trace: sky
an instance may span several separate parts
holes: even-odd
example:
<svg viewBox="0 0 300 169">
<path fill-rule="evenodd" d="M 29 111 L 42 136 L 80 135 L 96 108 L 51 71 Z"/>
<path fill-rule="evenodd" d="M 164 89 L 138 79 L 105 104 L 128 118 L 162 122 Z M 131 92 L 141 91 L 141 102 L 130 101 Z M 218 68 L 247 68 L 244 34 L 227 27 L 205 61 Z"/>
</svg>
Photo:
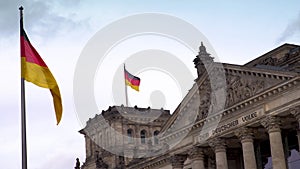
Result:
<svg viewBox="0 0 300 169">
<path fill-rule="evenodd" d="M 93 36 L 104 27 L 122 18 L 141 13 L 158 13 L 170 15 L 181 19 L 192 25 L 202 32 L 212 46 L 219 61 L 234 64 L 243 64 L 285 43 L 290 43 L 300 45 L 300 9 L 298 0 L 283 1 L 285 0 L 245 1 L 230 0 L 224 1 L 218 0 L 204 1 L 200 0 L 176 1 L 136 1 L 130 0 L 126 1 L 70 0 L 52 0 L 44 1 L 40 0 L 10 1 L 0 0 L 0 74 L 1 78 L 0 99 L 0 160 L 1 168 L 12 169 L 21 168 L 20 85 L 19 9 L 20 4 L 24 6 L 24 26 L 31 42 L 47 64 L 58 82 L 63 100 L 64 111 L 61 123 L 56 125 L 51 96 L 49 90 L 40 88 L 30 83 L 26 83 L 26 101 L 28 168 L 35 169 L 42 169 L 71 168 L 75 166 L 75 160 L 78 156 L 81 162 L 85 160 L 85 148 L 84 137 L 77 132 L 84 126 L 74 102 L 74 75 L 83 50 Z M 131 105 L 137 105 L 143 107 L 154 106 L 161 106 L 167 109 L 174 110 L 187 91 L 180 91 L 172 75 L 159 71 L 133 70 L 146 82 L 140 88 L 142 94 L 137 94 L 132 90 L 128 89 Z M 106 68 L 115 61 L 120 66 L 124 60 L 124 56 L 120 56 L 120 52 L 126 48 L 126 41 L 119 46 L 115 47 L 108 56 L 113 57 L 113 61 L 107 60 L 102 63 L 95 78 L 95 99 L 100 111 L 116 104 L 110 97 L 113 87 L 101 86 L 101 73 L 114 77 L 117 67 Z M 167 44 L 165 49 L 176 51 L 177 44 L 168 39 L 146 36 L 142 38 L 132 38 L 128 43 L 139 47 L 144 48 L 148 45 L 155 47 L 157 41 Z M 195 55 L 190 54 L 187 63 L 194 79 L 196 74 L 192 61 Z M 153 78 L 163 79 L 165 84 L 171 84 L 169 88 L 155 85 Z M 149 102 L 149 97 L 163 98 L 159 101 L 165 103 L 160 105 Z M 101 93 L 109 96 L 107 100 Z M 149 40 L 145 44 L 142 40 Z M 112 78 L 108 84 L 112 84 Z M 128 70 L 132 69 L 129 64 Z M 140 56 L 138 52 L 135 57 Z M 153 88 L 148 89 L 147 85 Z"/>
</svg>

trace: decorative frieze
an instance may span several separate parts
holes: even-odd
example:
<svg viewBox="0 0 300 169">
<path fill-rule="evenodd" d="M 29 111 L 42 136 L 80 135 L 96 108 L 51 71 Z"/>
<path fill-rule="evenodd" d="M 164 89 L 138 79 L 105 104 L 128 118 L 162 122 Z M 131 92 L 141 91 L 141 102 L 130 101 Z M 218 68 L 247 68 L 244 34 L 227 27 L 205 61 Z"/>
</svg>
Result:
<svg viewBox="0 0 300 169">
<path fill-rule="evenodd" d="M 266 88 L 267 84 L 265 81 L 265 79 L 260 78 L 259 80 L 254 78 L 247 78 L 247 76 L 229 75 L 227 75 L 227 87 L 228 85 L 227 94 L 228 92 L 227 99 L 227 105 L 229 106 L 235 103 L 250 97 Z"/>
</svg>

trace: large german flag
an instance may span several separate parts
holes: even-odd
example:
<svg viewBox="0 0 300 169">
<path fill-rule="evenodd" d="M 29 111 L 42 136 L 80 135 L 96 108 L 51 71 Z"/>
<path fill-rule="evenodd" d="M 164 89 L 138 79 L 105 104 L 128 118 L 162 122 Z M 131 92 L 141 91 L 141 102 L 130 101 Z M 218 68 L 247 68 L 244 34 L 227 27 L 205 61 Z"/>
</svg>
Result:
<svg viewBox="0 0 300 169">
<path fill-rule="evenodd" d="M 124 68 L 125 77 L 125 81 L 126 85 L 130 86 L 131 88 L 137 91 L 139 91 L 140 79 L 140 78 L 135 76 L 131 74 Z"/>
<path fill-rule="evenodd" d="M 56 116 L 57 123 L 58 125 L 60 121 L 62 116 L 62 102 L 59 88 L 55 79 L 47 66 L 33 46 L 31 44 L 26 34 L 25 30 L 21 28 L 20 47 L 21 45 L 21 77 L 25 79 L 26 81 L 31 82 L 37 86 L 50 89 L 53 99 Z"/>
</svg>

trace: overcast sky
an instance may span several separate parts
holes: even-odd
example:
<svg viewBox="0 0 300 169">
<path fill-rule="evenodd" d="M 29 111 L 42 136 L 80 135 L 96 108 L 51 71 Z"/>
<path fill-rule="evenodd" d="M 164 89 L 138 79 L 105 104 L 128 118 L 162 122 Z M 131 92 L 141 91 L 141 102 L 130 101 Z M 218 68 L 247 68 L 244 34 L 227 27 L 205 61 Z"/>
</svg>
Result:
<svg viewBox="0 0 300 169">
<path fill-rule="evenodd" d="M 1 114 L 0 123 L 0 167 L 7 169 L 16 169 L 21 168 L 20 109 L 20 65 L 19 32 L 19 6 L 24 5 L 24 25 L 30 40 L 47 64 L 57 80 L 62 94 L 64 110 L 61 124 L 56 126 L 52 100 L 49 90 L 37 87 L 26 82 L 27 137 L 28 145 L 28 168 L 35 169 L 52 169 L 73 168 L 75 164 L 75 158 L 79 157 L 81 162 L 85 160 L 85 150 L 84 137 L 77 132 L 84 126 L 78 121 L 73 99 L 73 79 L 77 61 L 81 52 L 88 41 L 95 33 L 105 26 L 125 16 L 147 12 L 163 13 L 180 18 L 193 25 L 204 34 L 218 55 L 219 61 L 235 64 L 243 64 L 285 43 L 291 43 L 300 45 L 300 8 L 298 0 L 280 1 L 273 0 L 259 1 L 235 1 L 231 0 L 223 1 L 146 1 L 110 1 L 104 2 L 97 0 L 36 0 L 30 1 L 0 0 L 0 71 L 1 80 L 0 97 L 0 110 Z M 114 102 L 100 99 L 96 101 L 103 104 L 98 109 L 106 109 Z M 164 107 L 164 108 L 173 110 L 177 105 L 171 104 Z M 166 92 L 166 100 L 171 100 Z M 140 106 L 146 106 L 149 102 L 145 102 Z"/>
</svg>

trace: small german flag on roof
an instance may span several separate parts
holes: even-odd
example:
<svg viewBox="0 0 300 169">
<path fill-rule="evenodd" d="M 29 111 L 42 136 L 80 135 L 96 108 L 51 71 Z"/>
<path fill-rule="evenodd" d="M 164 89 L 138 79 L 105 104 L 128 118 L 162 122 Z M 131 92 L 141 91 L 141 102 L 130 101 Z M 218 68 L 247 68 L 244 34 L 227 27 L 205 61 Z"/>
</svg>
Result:
<svg viewBox="0 0 300 169">
<path fill-rule="evenodd" d="M 139 91 L 140 79 L 140 78 L 135 76 L 130 73 L 125 69 L 124 68 L 125 77 L 125 81 L 126 85 L 130 86 L 131 88 L 137 91 Z"/>
</svg>

